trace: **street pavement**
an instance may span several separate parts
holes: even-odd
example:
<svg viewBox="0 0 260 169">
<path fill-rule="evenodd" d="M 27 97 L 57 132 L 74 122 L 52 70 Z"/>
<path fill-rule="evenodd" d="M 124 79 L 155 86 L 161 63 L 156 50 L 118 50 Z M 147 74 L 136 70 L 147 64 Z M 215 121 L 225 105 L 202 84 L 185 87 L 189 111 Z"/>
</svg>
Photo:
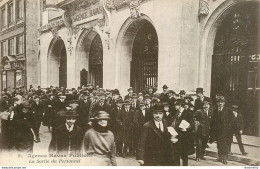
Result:
<svg viewBox="0 0 260 169">
<path fill-rule="evenodd" d="M 34 147 L 33 154 L 47 154 L 48 152 L 48 147 L 51 140 L 51 134 L 46 126 L 41 126 L 40 130 L 40 134 L 41 142 L 37 143 L 34 144 Z M 191 155 L 193 156 L 189 156 L 189 165 L 192 166 L 223 166 L 225 165 L 219 162 L 213 162 L 214 158 L 207 156 L 206 155 L 206 160 L 202 160 L 198 162 L 196 161 L 195 160 L 195 155 Z M 116 158 L 117 164 L 119 166 L 139 166 L 139 165 L 135 159 L 134 157 L 127 157 L 125 158 L 119 157 Z M 231 166 L 245 166 L 245 164 L 237 162 L 232 161 L 228 161 L 228 165 Z"/>
</svg>

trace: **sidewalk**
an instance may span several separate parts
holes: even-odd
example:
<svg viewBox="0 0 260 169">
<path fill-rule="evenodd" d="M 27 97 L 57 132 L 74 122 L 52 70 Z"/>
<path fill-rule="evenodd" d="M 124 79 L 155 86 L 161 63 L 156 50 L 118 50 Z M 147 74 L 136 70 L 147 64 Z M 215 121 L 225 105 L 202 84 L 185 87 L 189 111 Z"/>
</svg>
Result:
<svg viewBox="0 0 260 169">
<path fill-rule="evenodd" d="M 238 146 L 236 138 L 234 136 L 232 147 L 231 145 L 231 150 L 233 154 L 234 155 L 229 155 L 228 159 L 231 161 L 234 161 L 243 163 L 247 165 L 255 165 L 259 166 L 260 164 L 260 137 L 249 136 L 243 135 L 242 137 L 242 141 L 244 145 L 245 150 L 248 154 L 245 156 L 242 155 Z M 206 149 L 206 155 L 209 156 L 217 158 L 217 145 L 215 142 L 211 144 L 207 144 L 209 145 L 209 148 Z"/>
</svg>

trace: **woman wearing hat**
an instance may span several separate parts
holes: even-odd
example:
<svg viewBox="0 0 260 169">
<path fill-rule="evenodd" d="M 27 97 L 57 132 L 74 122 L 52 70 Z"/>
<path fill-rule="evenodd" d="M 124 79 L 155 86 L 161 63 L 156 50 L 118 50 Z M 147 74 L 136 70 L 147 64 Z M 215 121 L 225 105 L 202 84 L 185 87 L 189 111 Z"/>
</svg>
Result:
<svg viewBox="0 0 260 169">
<path fill-rule="evenodd" d="M 89 165 L 97 166 L 116 166 L 115 153 L 115 149 L 114 134 L 109 130 L 108 129 L 108 121 L 110 118 L 108 113 L 104 111 L 101 111 L 97 112 L 95 117 L 92 119 L 93 123 L 92 124 L 93 128 L 89 129 L 85 134 L 83 141 L 82 148 L 83 146 L 83 152 L 89 154 L 91 157 L 86 158 L 88 166 Z"/>
</svg>

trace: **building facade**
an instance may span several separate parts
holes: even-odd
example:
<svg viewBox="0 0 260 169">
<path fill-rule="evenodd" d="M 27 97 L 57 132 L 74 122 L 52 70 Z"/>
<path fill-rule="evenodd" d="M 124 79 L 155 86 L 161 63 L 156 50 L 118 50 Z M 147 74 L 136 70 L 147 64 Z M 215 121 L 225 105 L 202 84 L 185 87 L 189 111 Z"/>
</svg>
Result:
<svg viewBox="0 0 260 169">
<path fill-rule="evenodd" d="M 203 87 L 206 95 L 214 98 L 217 93 L 221 93 L 226 96 L 228 105 L 233 104 L 238 104 L 245 120 L 247 134 L 257 135 L 259 123 L 259 53 L 259 0 L 162 0 L 58 0 L 34 1 L 39 5 L 38 15 L 39 51 L 32 57 L 27 56 L 33 50 L 24 51 L 26 58 L 27 84 L 37 84 L 43 87 L 56 86 L 63 86 L 69 88 L 75 88 L 89 83 L 110 89 L 118 88 L 124 96 L 127 88 L 131 86 L 138 92 L 149 86 L 157 87 L 160 92 L 163 84 L 167 84 L 170 88 L 176 91 L 183 89 L 188 93 L 194 94 L 197 87 Z M 5 71 L 2 74 L 2 83 L 17 76 L 7 74 L 15 74 Z M 19 60 L 19 56 L 3 54 L 3 58 L 11 63 L 15 60 Z M 10 36 L 5 33 L 5 37 L 1 35 L 1 42 L 12 45 L 9 41 Z M 7 12 L 4 8 L 9 9 L 9 3 L 5 3 L 2 14 L 8 23 Z M 21 26 L 20 31 L 25 33 L 25 28 Z M 7 52 L 5 48 L 1 48 L 3 53 Z M 30 41 L 34 44 L 37 37 Z M 24 44 L 29 42 L 24 38 Z M 26 31 L 25 37 L 30 31 Z M 42 6 L 47 7 L 42 10 Z"/>
<path fill-rule="evenodd" d="M 39 26 L 38 18 L 39 19 L 37 11 L 38 11 L 38 6 L 39 4 L 37 0 L 33 1 L 21 0 L 2 0 L 0 3 L 1 26 L 0 35 L 0 39 L 1 45 L 0 49 L 1 53 L 1 64 L 0 68 L 1 76 L 1 89 L 7 88 L 9 91 L 13 88 L 17 88 L 21 87 L 26 88 L 28 83 L 34 86 L 38 85 L 37 59 L 39 50 L 38 49 L 39 44 L 37 38 L 39 34 L 36 28 Z"/>
</svg>

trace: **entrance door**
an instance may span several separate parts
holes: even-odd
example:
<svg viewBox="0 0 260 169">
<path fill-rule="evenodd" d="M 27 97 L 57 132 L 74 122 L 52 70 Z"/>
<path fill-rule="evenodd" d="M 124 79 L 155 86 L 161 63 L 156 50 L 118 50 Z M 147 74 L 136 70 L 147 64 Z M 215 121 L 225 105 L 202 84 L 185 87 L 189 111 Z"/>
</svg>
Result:
<svg viewBox="0 0 260 169">
<path fill-rule="evenodd" d="M 94 38 L 90 48 L 89 61 L 89 72 L 90 74 L 89 78 L 90 83 L 96 86 L 103 87 L 103 52 L 102 43 L 101 39 L 99 35 L 96 35 L 95 38 Z"/>
<path fill-rule="evenodd" d="M 65 46 L 64 45 L 61 51 L 60 58 L 59 76 L 59 86 L 61 87 L 65 87 L 66 89 L 67 85 L 67 59 Z"/>
<path fill-rule="evenodd" d="M 151 23 L 145 23 L 140 29 L 137 33 L 135 38 L 134 40 L 132 52 L 131 70 L 130 81 L 131 85 L 135 90 L 137 92 L 141 92 L 150 86 L 155 87 L 157 87 L 158 75 L 158 38 L 155 30 Z"/>
<path fill-rule="evenodd" d="M 239 5 L 224 19 L 217 32 L 214 47 L 214 52 L 212 60 L 212 69 L 211 96 L 213 99 L 218 92 L 224 94 L 227 100 L 227 106 L 231 106 L 233 104 L 237 104 L 239 107 L 239 112 L 242 113 L 245 124 L 245 134 L 258 135 L 259 115 L 259 95 L 260 91 L 259 80 L 260 75 L 259 70 L 259 59 L 258 59 L 260 51 L 259 46 L 259 3 L 250 3 L 246 2 Z M 255 61 L 251 60 L 254 55 Z"/>
</svg>

